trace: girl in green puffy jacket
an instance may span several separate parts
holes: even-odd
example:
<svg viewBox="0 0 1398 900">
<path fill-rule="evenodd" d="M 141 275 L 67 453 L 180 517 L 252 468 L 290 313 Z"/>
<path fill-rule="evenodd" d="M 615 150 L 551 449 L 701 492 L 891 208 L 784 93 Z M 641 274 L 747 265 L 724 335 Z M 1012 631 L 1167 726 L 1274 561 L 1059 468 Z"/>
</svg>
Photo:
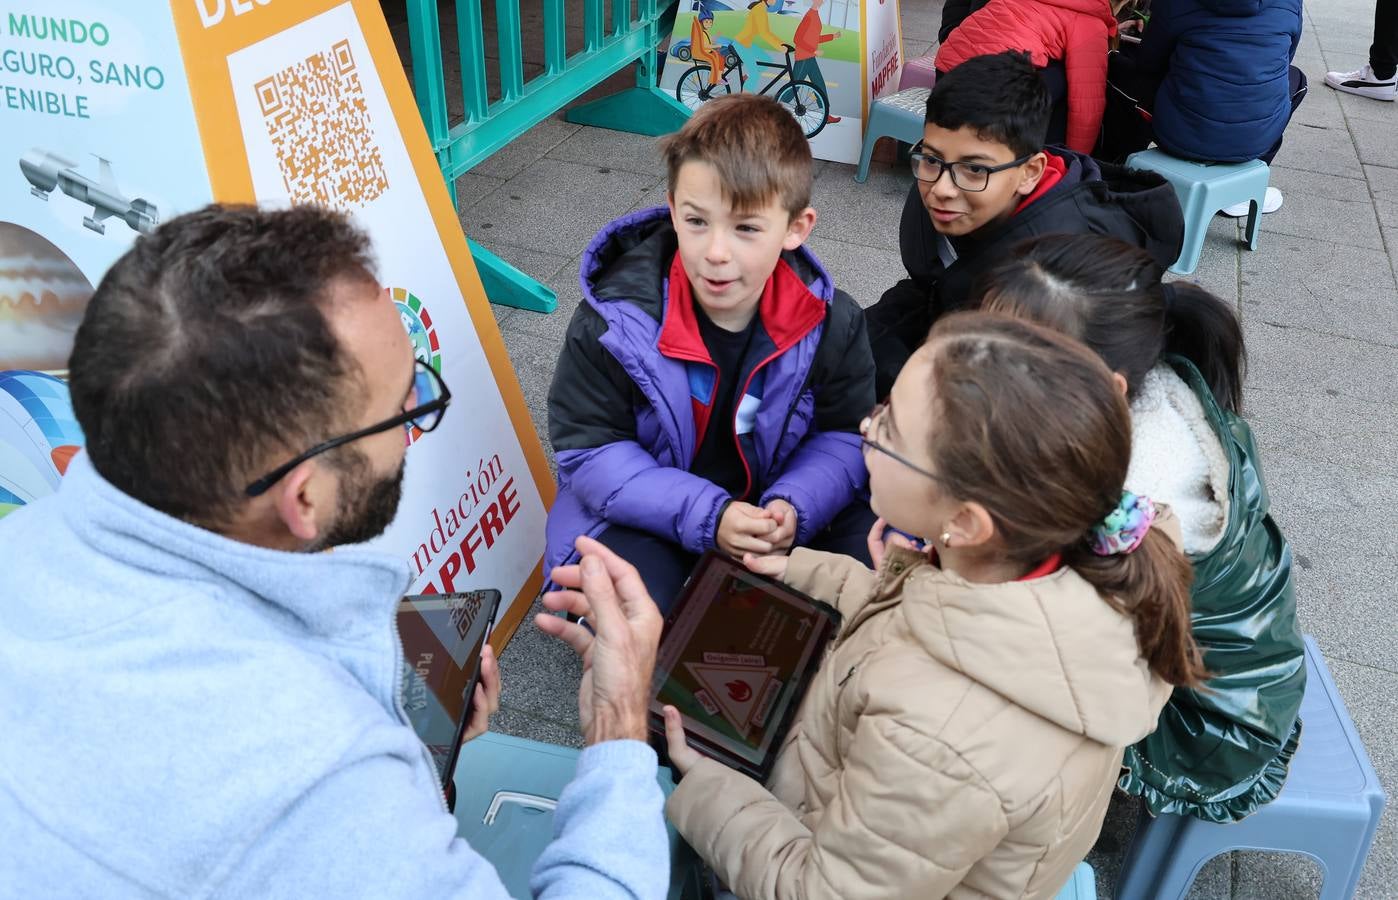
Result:
<svg viewBox="0 0 1398 900">
<path fill-rule="evenodd" d="M 1143 797 L 1152 813 L 1188 814 L 1219 823 L 1238 820 L 1278 796 L 1302 728 L 1297 716 L 1305 683 L 1302 641 L 1297 625 L 1290 548 L 1269 513 L 1269 499 L 1250 428 L 1239 415 L 1246 358 L 1240 323 L 1231 308 L 1201 287 L 1186 283 L 1162 284 L 1162 271 L 1146 252 L 1115 239 L 1096 235 L 1051 235 L 1016 246 L 1014 256 L 986 274 L 978 289 L 984 307 L 1020 313 L 1071 334 L 1098 352 L 1119 377 L 1132 407 L 1133 451 L 1126 487 L 1171 504 L 1181 522 L 1185 548 L 1197 570 L 1192 594 L 1194 633 L 1211 676 L 1202 690 L 1177 689 L 1162 713 L 1157 731 L 1126 751 L 1121 788 Z"/>
</svg>

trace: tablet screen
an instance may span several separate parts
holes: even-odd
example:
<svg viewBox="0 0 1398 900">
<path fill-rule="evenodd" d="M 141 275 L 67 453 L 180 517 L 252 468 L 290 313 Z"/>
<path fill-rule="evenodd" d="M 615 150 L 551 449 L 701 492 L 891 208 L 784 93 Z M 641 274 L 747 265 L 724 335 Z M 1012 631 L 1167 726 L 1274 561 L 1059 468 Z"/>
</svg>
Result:
<svg viewBox="0 0 1398 900">
<path fill-rule="evenodd" d="M 484 590 L 475 592 L 410 596 L 402 599 L 397 612 L 397 623 L 404 650 L 403 706 L 416 733 L 430 751 L 444 785 L 449 782 L 470 709 L 472 696 L 479 674 L 480 653 L 494 619 L 501 596 L 497 590 Z"/>
<path fill-rule="evenodd" d="M 658 718 L 664 705 L 674 705 L 682 714 L 687 733 L 698 750 L 757 777 L 766 777 L 782 734 L 820 660 L 820 653 L 838 627 L 836 611 L 780 584 L 747 571 L 738 562 L 712 552 L 701 559 L 671 615 L 659 651 L 651 712 Z"/>
</svg>

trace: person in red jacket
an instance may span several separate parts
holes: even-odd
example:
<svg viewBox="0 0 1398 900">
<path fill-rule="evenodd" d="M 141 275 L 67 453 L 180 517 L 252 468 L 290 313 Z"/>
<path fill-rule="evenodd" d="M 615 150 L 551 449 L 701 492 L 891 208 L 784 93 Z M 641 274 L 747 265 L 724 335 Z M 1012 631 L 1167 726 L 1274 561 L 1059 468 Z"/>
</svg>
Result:
<svg viewBox="0 0 1398 900">
<path fill-rule="evenodd" d="M 826 97 L 827 109 L 830 105 L 830 99 L 828 90 L 816 58 L 819 52 L 819 45 L 834 40 L 840 36 L 841 32 L 823 32 L 819 12 L 824 0 L 810 0 L 810 7 L 804 15 L 796 30 L 793 41 L 795 49 L 792 78 L 796 80 L 808 80 L 817 86 Z M 827 125 L 841 121 L 839 116 L 829 115 Z"/>
<path fill-rule="evenodd" d="M 1090 155 L 1097 141 L 1106 102 L 1108 53 L 1117 35 L 1117 13 L 1130 0 L 990 0 L 947 36 L 936 55 L 936 68 L 940 76 L 973 57 L 1019 50 L 1029 53 L 1035 66 L 1039 68 L 1054 101 L 1055 113 L 1049 129 L 1049 143 L 1061 143 L 1075 151 Z"/>
</svg>

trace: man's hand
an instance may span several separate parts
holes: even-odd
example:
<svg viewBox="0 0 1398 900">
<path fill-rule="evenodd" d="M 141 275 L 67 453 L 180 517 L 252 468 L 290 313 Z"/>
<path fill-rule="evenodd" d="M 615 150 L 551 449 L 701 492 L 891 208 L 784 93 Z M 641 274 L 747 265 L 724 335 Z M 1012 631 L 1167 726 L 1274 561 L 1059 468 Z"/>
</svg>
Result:
<svg viewBox="0 0 1398 900">
<path fill-rule="evenodd" d="M 488 730 L 490 716 L 498 711 L 501 691 L 501 681 L 498 663 L 491 646 L 487 643 L 482 647 L 480 661 L 480 677 L 475 689 L 471 717 L 463 734 L 463 744 L 479 736 Z"/>
<path fill-rule="evenodd" d="M 790 549 L 794 542 L 798 523 L 798 515 L 795 509 L 787 500 L 777 498 L 769 502 L 764 508 L 772 517 L 778 527 L 767 536 L 767 540 L 775 551 L 784 551 Z"/>
<path fill-rule="evenodd" d="M 663 621 L 635 568 L 595 540 L 580 536 L 574 544 L 582 557 L 579 564 L 554 568 L 550 578 L 566 589 L 544 595 L 543 603 L 548 609 L 586 617 L 594 632 L 559 617 L 541 613 L 535 623 L 541 631 L 566 641 L 583 659 L 583 674 L 579 692 L 580 722 L 587 745 L 622 739 L 647 740 L 647 714 L 656 655 Z"/>
<path fill-rule="evenodd" d="M 715 538 L 716 547 L 733 556 L 739 557 L 748 552 L 763 554 L 771 553 L 774 549 L 769 536 L 778 529 L 778 524 L 768 511 L 745 502 L 733 501 L 728 504 L 721 518 Z"/>
</svg>

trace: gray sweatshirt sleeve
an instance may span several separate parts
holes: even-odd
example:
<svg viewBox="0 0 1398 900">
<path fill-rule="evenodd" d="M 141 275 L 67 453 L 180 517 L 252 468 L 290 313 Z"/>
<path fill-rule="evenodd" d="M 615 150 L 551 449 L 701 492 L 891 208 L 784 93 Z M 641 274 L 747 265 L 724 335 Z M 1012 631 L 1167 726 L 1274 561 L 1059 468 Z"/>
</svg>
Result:
<svg viewBox="0 0 1398 900">
<path fill-rule="evenodd" d="M 298 898 L 312 896 L 357 896 L 414 899 L 425 896 L 477 900 L 508 900 L 509 896 L 491 864 L 456 835 L 458 825 L 429 787 L 414 779 L 414 767 L 389 753 L 363 757 L 327 775 L 299 796 L 272 821 L 263 823 L 258 836 L 209 876 L 207 897 Z M 575 898 L 661 900 L 669 889 L 669 853 L 655 753 L 640 741 L 613 741 L 590 747 L 580 755 L 576 777 L 562 793 L 555 816 L 555 839 L 535 865 L 531 888 L 538 899 Z"/>
</svg>

